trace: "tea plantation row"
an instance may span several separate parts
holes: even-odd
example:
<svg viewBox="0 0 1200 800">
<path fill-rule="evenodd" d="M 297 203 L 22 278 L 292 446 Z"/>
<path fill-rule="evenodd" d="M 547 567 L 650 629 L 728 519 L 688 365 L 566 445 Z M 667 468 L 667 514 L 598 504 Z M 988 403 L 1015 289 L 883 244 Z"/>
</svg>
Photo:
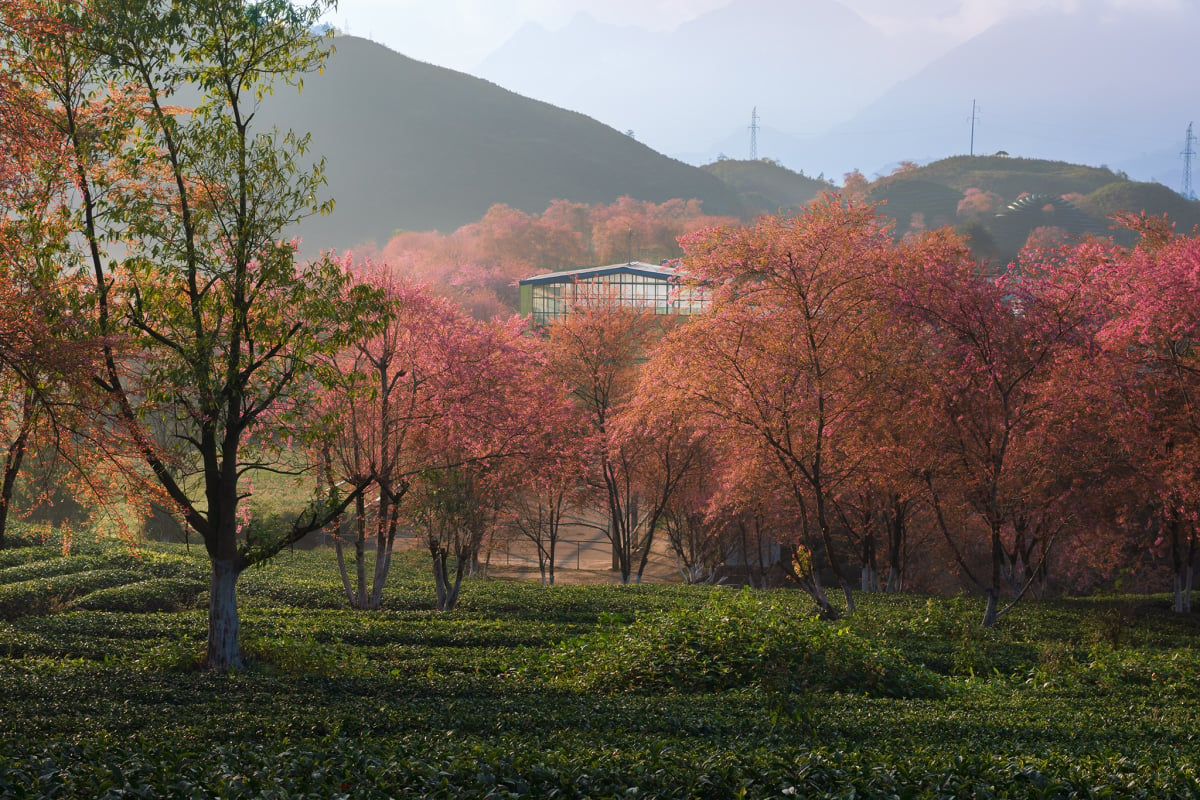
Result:
<svg viewBox="0 0 1200 800">
<path fill-rule="evenodd" d="M 497 580 L 473 581 L 453 614 L 433 612 L 433 589 L 420 558 L 401 559 L 381 613 L 345 610 L 331 554 L 295 553 L 242 577 L 243 641 L 252 666 L 238 675 L 214 675 L 196 668 L 205 638 L 205 563 L 198 551 L 156 547 L 137 554 L 96 545 L 66 559 L 54 548 L 26 546 L 0 552 L 0 797 L 347 797 L 979 798 L 1200 797 L 1200 660 L 1196 647 L 1200 620 L 1171 613 L 1166 598 L 1116 598 L 1027 603 L 989 632 L 977 628 L 979 605 L 968 598 L 862 596 L 860 611 L 838 624 L 817 622 L 802 595 L 674 586 L 541 586 Z"/>
</svg>

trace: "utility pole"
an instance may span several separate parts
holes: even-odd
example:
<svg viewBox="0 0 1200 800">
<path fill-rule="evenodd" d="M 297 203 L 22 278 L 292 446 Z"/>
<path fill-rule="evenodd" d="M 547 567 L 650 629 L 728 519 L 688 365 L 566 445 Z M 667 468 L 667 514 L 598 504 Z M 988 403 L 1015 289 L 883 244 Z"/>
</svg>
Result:
<svg viewBox="0 0 1200 800">
<path fill-rule="evenodd" d="M 1184 160 L 1184 168 L 1182 194 L 1185 199 L 1191 200 L 1195 200 L 1196 198 L 1192 188 L 1192 177 L 1191 172 L 1192 158 L 1196 153 L 1193 146 L 1197 138 L 1193 135 L 1193 123 L 1189 123 L 1186 134 L 1185 141 L 1185 148 L 1181 154 Z"/>
<path fill-rule="evenodd" d="M 974 156 L 974 151 L 975 126 L 977 119 L 977 111 L 976 102 L 973 98 L 972 105 L 971 124 L 970 147 L 970 155 Z"/>
<path fill-rule="evenodd" d="M 752 122 L 749 128 L 751 136 L 750 139 L 750 161 L 758 160 L 757 147 L 757 133 L 759 129 L 756 106 L 752 111 Z"/>
</svg>

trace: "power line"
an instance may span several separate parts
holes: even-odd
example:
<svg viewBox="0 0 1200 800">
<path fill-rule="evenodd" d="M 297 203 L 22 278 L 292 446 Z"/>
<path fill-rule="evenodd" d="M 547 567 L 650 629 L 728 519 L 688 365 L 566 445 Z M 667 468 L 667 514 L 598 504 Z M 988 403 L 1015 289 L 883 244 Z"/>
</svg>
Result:
<svg viewBox="0 0 1200 800">
<path fill-rule="evenodd" d="M 1196 198 L 1192 188 L 1192 177 L 1191 172 L 1192 158 L 1196 153 L 1193 147 L 1196 139 L 1193 133 L 1193 123 L 1189 123 L 1186 134 L 1185 141 L 1185 148 L 1181 154 L 1184 160 L 1184 168 L 1182 194 L 1185 199 L 1191 200 L 1195 200 Z"/>
<path fill-rule="evenodd" d="M 758 159 L 757 150 L 757 133 L 759 129 L 757 111 L 755 106 L 752 111 L 752 122 L 749 128 L 750 132 L 750 160 L 754 161 Z"/>
</svg>

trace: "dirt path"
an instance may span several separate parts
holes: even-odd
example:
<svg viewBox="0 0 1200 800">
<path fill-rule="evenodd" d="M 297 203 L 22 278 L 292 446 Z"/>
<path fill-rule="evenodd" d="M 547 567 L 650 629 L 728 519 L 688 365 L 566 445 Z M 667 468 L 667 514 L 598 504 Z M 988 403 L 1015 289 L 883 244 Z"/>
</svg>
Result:
<svg viewBox="0 0 1200 800">
<path fill-rule="evenodd" d="M 610 542 L 600 534 L 594 538 L 566 539 L 560 540 L 556 549 L 555 583 L 570 584 L 620 583 L 620 571 L 612 568 L 612 551 Z M 536 582 L 540 580 L 536 548 L 531 542 L 520 540 L 498 545 L 492 550 L 486 571 L 490 577 L 527 580 Z M 643 583 L 678 583 L 682 579 L 666 540 L 655 542 L 643 576 Z M 409 540 L 397 540 L 397 546 L 416 547 L 419 543 Z"/>
</svg>

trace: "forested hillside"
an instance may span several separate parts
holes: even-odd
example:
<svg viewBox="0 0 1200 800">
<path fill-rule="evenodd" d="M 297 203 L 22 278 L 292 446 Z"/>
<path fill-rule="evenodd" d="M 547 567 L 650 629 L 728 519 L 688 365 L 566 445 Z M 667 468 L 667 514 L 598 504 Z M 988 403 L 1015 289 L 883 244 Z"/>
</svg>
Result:
<svg viewBox="0 0 1200 800">
<path fill-rule="evenodd" d="M 821 192 L 834 188 L 834 184 L 821 178 L 814 178 L 792 171 L 769 159 L 751 160 L 721 159 L 702 168 L 721 180 L 734 191 L 746 214 L 750 215 L 799 209 L 817 197 Z"/>
<path fill-rule="evenodd" d="M 1200 225 L 1200 203 L 1186 199 L 1161 184 L 1137 182 L 1107 168 L 997 155 L 993 156 L 956 156 L 921 166 L 907 162 L 891 174 L 869 179 L 857 172 L 845 176 L 843 191 L 848 195 L 877 204 L 880 213 L 894 221 L 896 236 L 949 226 L 969 236 L 976 254 L 994 263 L 1010 262 L 1029 240 L 1044 244 L 1084 235 L 1114 236 L 1128 245 L 1130 236 L 1114 228 L 1110 216 L 1122 212 L 1167 215 L 1181 233 Z M 798 210 L 831 185 L 788 170 L 767 159 L 756 161 L 718 161 L 703 168 L 727 182 L 749 213 Z"/>
</svg>

